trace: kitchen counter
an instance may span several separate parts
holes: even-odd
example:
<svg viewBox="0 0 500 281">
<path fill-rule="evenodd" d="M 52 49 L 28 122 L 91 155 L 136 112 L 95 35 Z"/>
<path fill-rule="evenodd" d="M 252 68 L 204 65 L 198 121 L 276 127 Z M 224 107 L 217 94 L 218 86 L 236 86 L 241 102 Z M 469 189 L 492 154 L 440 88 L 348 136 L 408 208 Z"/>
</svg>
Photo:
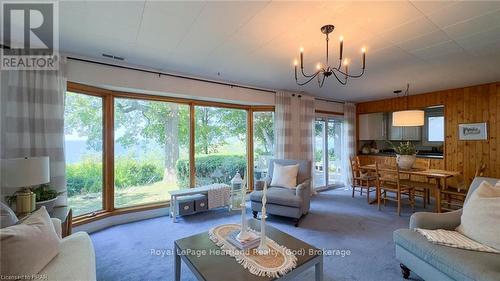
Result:
<svg viewBox="0 0 500 281">
<path fill-rule="evenodd" d="M 432 154 L 417 154 L 417 158 L 421 158 L 440 159 L 444 159 L 444 156 L 441 154 L 434 153 Z M 380 152 L 376 154 L 363 154 L 360 152 L 359 151 L 358 155 L 375 156 L 391 157 L 395 157 L 396 155 L 395 153 L 391 152 Z"/>
</svg>

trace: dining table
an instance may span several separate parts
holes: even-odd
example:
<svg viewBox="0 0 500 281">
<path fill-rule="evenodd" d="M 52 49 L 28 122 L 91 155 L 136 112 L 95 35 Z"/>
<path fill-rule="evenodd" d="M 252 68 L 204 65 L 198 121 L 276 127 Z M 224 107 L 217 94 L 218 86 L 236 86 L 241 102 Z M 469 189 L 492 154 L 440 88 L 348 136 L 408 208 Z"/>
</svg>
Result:
<svg viewBox="0 0 500 281">
<path fill-rule="evenodd" d="M 433 185 L 435 200 L 435 212 L 441 213 L 441 192 L 443 187 L 446 187 L 446 180 L 449 178 L 454 177 L 460 174 L 459 172 L 436 169 L 418 168 L 414 168 L 407 170 L 399 169 L 399 173 L 411 176 L 420 176 L 435 180 L 435 184 Z M 384 172 L 397 173 L 397 168 L 395 166 L 380 164 L 378 166 L 378 170 Z M 364 165 L 360 167 L 361 170 L 372 171 L 376 170 L 376 164 L 370 164 L 368 165 Z M 378 197 L 378 191 L 377 194 Z"/>
</svg>

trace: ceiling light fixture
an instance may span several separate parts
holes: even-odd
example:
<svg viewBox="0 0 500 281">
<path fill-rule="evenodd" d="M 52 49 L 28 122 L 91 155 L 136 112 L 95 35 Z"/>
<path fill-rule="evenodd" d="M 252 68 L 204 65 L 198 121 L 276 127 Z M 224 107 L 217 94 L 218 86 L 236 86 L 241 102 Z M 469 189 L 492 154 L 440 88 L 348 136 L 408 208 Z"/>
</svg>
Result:
<svg viewBox="0 0 500 281">
<path fill-rule="evenodd" d="M 398 111 L 392 113 L 392 126 L 400 126 L 404 127 L 413 126 L 424 126 L 424 110 L 409 110 L 409 83 L 407 83 L 407 87 L 403 97 L 406 98 L 406 110 Z M 394 93 L 399 96 L 402 91 L 397 89 Z"/>
<path fill-rule="evenodd" d="M 295 74 L 295 80 L 298 85 L 302 86 L 312 81 L 316 76 L 317 78 L 319 87 L 322 87 L 326 78 L 332 75 L 343 85 L 347 85 L 347 78 L 356 78 L 360 77 L 364 74 L 366 62 L 366 49 L 364 46 L 361 50 L 362 54 L 362 70 L 360 74 L 355 75 L 349 74 L 348 69 L 349 60 L 346 58 L 343 59 L 343 36 L 339 36 L 340 46 L 338 66 L 334 67 L 329 65 L 329 34 L 333 32 L 335 26 L 331 25 L 326 25 L 321 28 L 321 32 L 326 35 L 326 63 L 323 65 L 319 62 L 316 67 L 316 72 L 310 75 L 305 73 L 303 59 L 304 48 L 300 48 L 300 72 L 307 81 L 299 82 L 297 68 L 299 63 L 296 59 L 294 62 Z M 344 66 L 344 70 L 342 70 L 342 63 Z"/>
</svg>

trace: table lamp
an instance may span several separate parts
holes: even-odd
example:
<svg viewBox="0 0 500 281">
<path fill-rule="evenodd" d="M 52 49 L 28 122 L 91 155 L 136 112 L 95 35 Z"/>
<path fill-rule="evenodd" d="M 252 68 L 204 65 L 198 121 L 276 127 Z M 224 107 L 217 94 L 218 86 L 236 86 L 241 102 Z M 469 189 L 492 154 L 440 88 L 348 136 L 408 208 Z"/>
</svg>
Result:
<svg viewBox="0 0 500 281">
<path fill-rule="evenodd" d="M 2 190 L 9 191 L 16 195 L 16 211 L 18 214 L 31 212 L 35 210 L 35 194 L 30 189 L 31 187 L 50 182 L 50 174 L 49 157 L 25 157 L 23 158 L 2 159 L 1 164 L 1 184 Z"/>
</svg>

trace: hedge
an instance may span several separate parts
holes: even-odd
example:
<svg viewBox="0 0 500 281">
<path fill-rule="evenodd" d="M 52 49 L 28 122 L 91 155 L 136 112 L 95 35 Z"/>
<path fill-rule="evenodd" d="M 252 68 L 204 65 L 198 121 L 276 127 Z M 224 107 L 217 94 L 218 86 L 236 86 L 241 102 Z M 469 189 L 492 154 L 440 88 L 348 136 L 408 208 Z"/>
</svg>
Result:
<svg viewBox="0 0 500 281">
<path fill-rule="evenodd" d="M 196 184 L 199 186 L 214 183 L 225 183 L 229 184 L 234 175 L 239 171 L 242 177 L 246 171 L 246 156 L 242 155 L 197 155 L 195 163 L 196 175 Z M 189 159 L 179 159 L 176 165 L 178 186 L 183 187 L 189 187 Z"/>
<path fill-rule="evenodd" d="M 120 189 L 136 186 L 146 185 L 163 180 L 163 165 L 157 161 L 144 160 L 139 162 L 131 158 L 125 157 L 116 158 L 115 165 L 115 188 Z M 71 196 L 84 193 L 89 193 L 100 192 L 103 186 L 102 177 L 102 162 L 97 159 L 91 159 L 89 158 L 77 163 L 68 164 L 66 168 L 68 195 Z"/>
<path fill-rule="evenodd" d="M 208 155 L 196 156 L 195 169 L 196 167 L 196 181 L 197 185 L 204 185 L 214 183 L 229 183 L 238 170 L 243 177 L 246 171 L 246 157 L 243 155 L 215 155 Z M 115 188 L 120 189 L 136 186 L 148 185 L 163 180 L 164 167 L 162 161 L 153 161 L 149 159 L 138 161 L 129 157 L 118 157 L 115 162 Z M 98 159 L 89 158 L 77 163 L 68 164 L 66 168 L 68 195 L 70 196 L 87 193 L 101 192 L 103 184 L 102 173 L 102 162 Z M 189 187 L 189 159 L 179 159 L 176 164 L 177 178 L 177 183 L 179 187 Z"/>
</svg>

